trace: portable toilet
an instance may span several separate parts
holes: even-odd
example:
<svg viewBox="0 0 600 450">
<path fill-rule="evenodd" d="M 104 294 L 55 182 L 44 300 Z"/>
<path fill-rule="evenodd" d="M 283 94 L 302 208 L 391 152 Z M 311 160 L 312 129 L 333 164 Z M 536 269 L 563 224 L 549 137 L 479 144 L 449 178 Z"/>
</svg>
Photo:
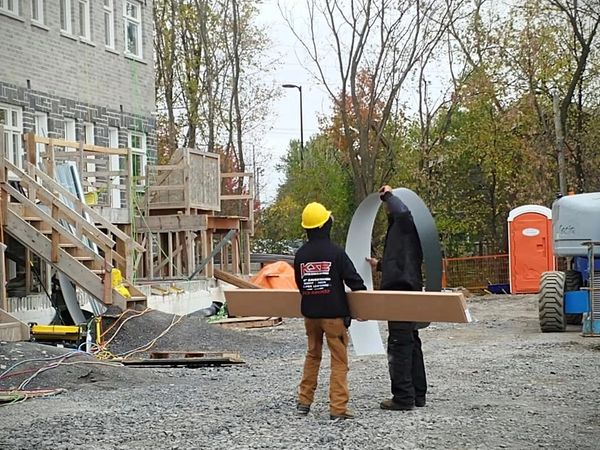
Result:
<svg viewBox="0 0 600 450">
<path fill-rule="evenodd" d="M 509 269 L 511 290 L 512 294 L 527 293 L 535 293 L 539 292 L 540 277 L 543 272 L 555 270 L 555 260 L 552 249 L 552 229 L 551 210 L 547 207 L 536 205 L 524 205 L 511 210 L 508 217 L 509 253 Z"/>
</svg>

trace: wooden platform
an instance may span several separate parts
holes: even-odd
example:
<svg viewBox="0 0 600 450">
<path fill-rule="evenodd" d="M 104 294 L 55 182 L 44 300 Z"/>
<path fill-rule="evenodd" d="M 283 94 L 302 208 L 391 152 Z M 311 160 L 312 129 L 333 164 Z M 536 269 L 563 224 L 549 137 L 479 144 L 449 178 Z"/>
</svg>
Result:
<svg viewBox="0 0 600 450">
<path fill-rule="evenodd" d="M 150 353 L 150 358 L 141 359 L 125 359 L 120 362 L 127 366 L 138 366 L 142 367 L 155 366 L 178 367 L 191 367 L 214 366 L 241 364 L 245 363 L 240 357 L 239 352 L 213 352 L 191 351 L 164 351 L 160 352 L 154 352 Z"/>
<path fill-rule="evenodd" d="M 240 359 L 240 352 L 220 352 L 198 351 L 156 351 L 154 352 L 150 352 L 150 357 L 151 359 L 188 358 L 217 357 L 228 358 Z"/>
<path fill-rule="evenodd" d="M 281 317 L 236 317 L 232 318 L 228 318 L 215 321 L 210 323 L 216 324 L 222 327 L 227 328 L 258 328 L 271 327 L 275 326 L 280 325 L 283 321 Z"/>
</svg>

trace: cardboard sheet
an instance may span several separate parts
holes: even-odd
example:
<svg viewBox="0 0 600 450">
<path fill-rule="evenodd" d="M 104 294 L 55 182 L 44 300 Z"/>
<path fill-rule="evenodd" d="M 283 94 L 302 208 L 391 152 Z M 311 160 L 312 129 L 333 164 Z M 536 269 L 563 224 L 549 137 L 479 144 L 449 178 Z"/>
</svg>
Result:
<svg viewBox="0 0 600 450">
<path fill-rule="evenodd" d="M 463 293 L 384 291 L 359 291 L 348 293 L 349 304 L 353 317 L 369 320 L 384 320 L 430 322 L 441 322 L 464 323 L 470 322 L 470 318 Z M 254 316 L 303 317 L 300 311 L 300 295 L 297 290 L 255 289 L 224 290 L 230 314 L 236 316 Z"/>
</svg>

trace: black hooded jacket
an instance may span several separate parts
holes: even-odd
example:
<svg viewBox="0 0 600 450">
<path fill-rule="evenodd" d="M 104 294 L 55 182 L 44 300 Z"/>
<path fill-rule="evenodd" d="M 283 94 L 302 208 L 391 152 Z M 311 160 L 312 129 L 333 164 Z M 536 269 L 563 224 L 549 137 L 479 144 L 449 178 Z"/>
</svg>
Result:
<svg viewBox="0 0 600 450">
<path fill-rule="evenodd" d="M 380 269 L 382 273 L 381 290 L 393 290 L 416 291 L 422 290 L 423 282 L 421 269 L 423 260 L 423 255 L 419 236 L 410 211 L 402 201 L 390 192 L 386 192 L 380 198 L 388 204 L 388 226 L 382 260 Z"/>
<path fill-rule="evenodd" d="M 331 218 L 322 228 L 307 229 L 308 241 L 296 253 L 294 262 L 295 280 L 302 296 L 301 305 L 301 311 L 304 316 L 310 318 L 344 318 L 350 316 L 344 283 L 352 290 L 366 290 L 364 283 L 347 254 L 330 240 L 330 232 L 332 224 Z"/>
</svg>

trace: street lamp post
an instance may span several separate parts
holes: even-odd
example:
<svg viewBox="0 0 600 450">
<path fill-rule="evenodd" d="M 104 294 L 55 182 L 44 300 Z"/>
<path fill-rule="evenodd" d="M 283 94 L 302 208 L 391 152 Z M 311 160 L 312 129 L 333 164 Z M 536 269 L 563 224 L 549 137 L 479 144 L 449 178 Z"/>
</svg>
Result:
<svg viewBox="0 0 600 450">
<path fill-rule="evenodd" d="M 300 113 L 300 164 L 301 170 L 303 167 L 303 155 L 304 151 L 303 136 L 303 111 L 302 90 L 302 86 L 293 84 L 283 84 L 282 87 L 285 88 L 294 88 L 298 89 L 299 93 Z"/>
</svg>

